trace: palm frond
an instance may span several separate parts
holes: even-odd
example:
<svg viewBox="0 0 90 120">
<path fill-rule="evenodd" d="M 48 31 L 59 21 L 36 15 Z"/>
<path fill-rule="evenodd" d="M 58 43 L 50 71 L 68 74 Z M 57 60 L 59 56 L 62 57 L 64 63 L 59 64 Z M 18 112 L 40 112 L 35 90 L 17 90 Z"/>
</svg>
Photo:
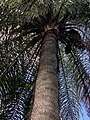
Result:
<svg viewBox="0 0 90 120">
<path fill-rule="evenodd" d="M 75 72 L 74 74 L 71 68 L 71 65 L 70 64 L 71 60 L 65 56 L 65 52 L 64 54 L 65 51 L 63 49 L 63 45 L 60 45 L 59 48 L 59 81 L 60 89 L 59 87 L 60 99 L 60 115 L 62 119 L 71 120 L 77 120 L 77 119 L 79 120 L 79 109 L 80 107 L 78 99 L 78 95 L 76 91 L 76 87 L 74 85 L 72 76 L 73 77 L 75 77 Z"/>
<path fill-rule="evenodd" d="M 1 73 L 0 77 L 3 77 L 1 76 L 5 75 L 6 71 L 7 73 L 11 67 L 15 64 L 17 60 L 20 56 L 21 55 L 22 55 L 24 51 L 26 51 L 30 46 L 31 48 L 32 49 L 35 44 L 36 44 L 40 38 L 38 35 L 36 38 L 34 37 L 32 42 L 31 40 L 29 44 L 28 42 L 28 44 L 19 54 L 13 61 L 11 64 L 9 64 L 7 68 Z M 39 39 L 37 39 L 38 37 Z M 32 60 L 32 57 L 31 58 Z"/>
<path fill-rule="evenodd" d="M 32 96 L 34 93 L 34 89 L 36 77 L 38 70 L 39 64 L 39 60 L 38 60 L 40 55 L 42 44 L 42 38 L 41 41 L 39 36 L 33 38 L 33 44 L 31 40 L 30 42 L 31 43 L 27 45 L 13 61 L 2 73 L 0 79 L 1 101 L 2 107 L 1 109 L 0 118 L 5 119 L 16 119 L 18 117 L 20 119 L 22 119 L 26 117 L 26 114 L 29 107 L 32 102 L 33 101 Z M 31 48 L 30 46 L 31 44 Z"/>
<path fill-rule="evenodd" d="M 88 71 L 87 71 L 88 64 L 90 64 L 89 60 L 87 65 L 87 63 L 85 60 L 83 64 L 83 61 L 81 59 L 82 54 L 78 53 L 74 50 L 73 54 L 74 53 L 73 55 L 72 53 L 72 55 L 74 59 L 75 64 L 77 68 L 79 74 L 79 78 L 76 80 L 78 92 L 80 93 L 81 101 L 83 101 L 85 103 L 87 111 L 88 111 L 89 117 L 90 115 L 90 110 L 89 112 L 90 106 L 90 94 L 89 96 L 90 90 L 90 74 L 89 76 L 90 71 Z M 89 70 L 89 67 L 88 69 Z"/>
</svg>

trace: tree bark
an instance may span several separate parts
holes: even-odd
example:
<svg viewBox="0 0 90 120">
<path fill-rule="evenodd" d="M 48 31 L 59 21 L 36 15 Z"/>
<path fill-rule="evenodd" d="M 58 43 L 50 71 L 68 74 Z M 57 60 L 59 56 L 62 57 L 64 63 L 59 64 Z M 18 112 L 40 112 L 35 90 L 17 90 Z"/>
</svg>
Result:
<svg viewBox="0 0 90 120">
<path fill-rule="evenodd" d="M 58 83 L 57 66 L 57 49 L 56 51 L 57 43 L 57 37 L 55 33 L 54 34 L 53 30 L 49 30 L 51 31 L 48 31 L 44 38 L 42 49 L 42 52 L 40 61 L 40 65 L 38 74 L 36 83 L 35 96 L 34 103 L 32 111 L 31 118 L 28 119 L 32 120 L 59 120 L 59 116 L 58 111 L 59 111 L 58 100 Z"/>
</svg>

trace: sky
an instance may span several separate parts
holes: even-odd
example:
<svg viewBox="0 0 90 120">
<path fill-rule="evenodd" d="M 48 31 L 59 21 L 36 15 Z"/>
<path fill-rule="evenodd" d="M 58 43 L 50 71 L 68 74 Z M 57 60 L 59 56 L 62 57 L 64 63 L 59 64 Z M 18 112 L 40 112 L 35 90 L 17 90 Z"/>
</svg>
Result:
<svg viewBox="0 0 90 120">
<path fill-rule="evenodd" d="M 90 120 L 90 119 L 87 115 L 87 113 L 84 107 L 83 106 L 81 113 L 82 111 L 82 115 L 80 115 L 80 120 Z"/>
</svg>

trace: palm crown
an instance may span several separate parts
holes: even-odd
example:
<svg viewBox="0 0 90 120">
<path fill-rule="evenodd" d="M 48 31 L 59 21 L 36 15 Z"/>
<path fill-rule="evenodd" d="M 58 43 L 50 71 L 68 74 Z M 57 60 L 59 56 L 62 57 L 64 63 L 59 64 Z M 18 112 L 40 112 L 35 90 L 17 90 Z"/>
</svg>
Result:
<svg viewBox="0 0 90 120">
<path fill-rule="evenodd" d="M 34 0 L 33 2 L 26 1 L 26 2 L 23 1 L 17 4 L 15 3 L 16 6 L 12 7 L 8 1 L 2 6 L 1 11 L 2 18 L 0 19 L 2 24 L 0 25 L 1 29 L 0 28 L 1 35 L 0 39 L 1 39 L 0 43 L 1 51 L 0 49 L 1 54 L 0 63 L 1 63 L 0 70 L 1 73 L 0 78 L 0 88 L 1 94 L 0 92 L 1 106 L 0 113 L 1 119 L 26 119 L 28 116 L 28 111 L 31 113 L 34 94 L 35 84 L 38 72 L 40 59 L 45 36 L 47 33 L 52 31 L 57 37 L 57 52 L 58 68 L 57 72 L 58 72 L 59 88 L 59 92 L 60 100 L 59 98 L 60 108 L 60 116 L 64 119 L 70 120 L 74 120 L 78 118 L 79 114 L 79 108 L 80 108 L 79 104 L 82 100 L 85 103 L 88 113 L 90 112 L 90 97 L 89 93 L 90 89 L 89 85 L 90 83 L 89 68 L 89 60 L 86 64 L 84 58 L 84 53 L 87 48 L 87 43 L 86 39 L 83 39 L 80 33 L 83 33 L 82 28 L 86 28 L 86 32 L 89 28 L 90 16 L 89 10 L 90 10 L 88 1 L 84 2 L 83 0 L 78 1 L 68 0 L 60 1 L 56 1 L 49 0 L 48 5 L 43 2 L 38 3 L 38 2 Z M 39 14 L 30 13 L 34 14 L 27 18 L 27 14 L 29 16 L 29 9 L 33 10 L 35 5 L 37 6 Z M 18 19 L 14 20 L 15 16 L 16 14 Z M 42 6 L 43 6 L 45 10 L 41 10 Z M 55 4 L 58 8 L 55 9 Z M 7 14 L 6 19 L 4 18 Z M 23 11 L 24 8 L 25 14 Z M 87 68 L 88 70 L 89 72 L 87 72 Z M 59 2 L 59 9 L 58 7 Z M 83 10 L 86 9 L 86 11 Z M 20 14 L 20 19 L 19 17 Z"/>
</svg>

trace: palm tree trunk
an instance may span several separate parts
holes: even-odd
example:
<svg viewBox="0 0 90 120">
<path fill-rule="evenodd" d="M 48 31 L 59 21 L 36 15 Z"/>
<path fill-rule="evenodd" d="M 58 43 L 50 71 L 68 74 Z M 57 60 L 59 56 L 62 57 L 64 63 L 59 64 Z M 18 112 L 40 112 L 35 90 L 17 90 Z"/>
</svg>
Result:
<svg viewBox="0 0 90 120">
<path fill-rule="evenodd" d="M 56 57 L 57 49 L 56 51 L 57 44 L 57 40 L 56 42 L 57 37 L 55 33 L 54 34 L 53 30 L 49 30 L 51 31 L 48 31 L 44 38 L 44 42 L 42 48 L 42 52 L 40 62 L 40 66 L 38 74 L 36 83 L 35 96 L 34 105 L 32 110 L 31 119 L 29 120 L 59 120 L 58 109 L 58 84 L 57 67 L 57 55 Z"/>
</svg>

